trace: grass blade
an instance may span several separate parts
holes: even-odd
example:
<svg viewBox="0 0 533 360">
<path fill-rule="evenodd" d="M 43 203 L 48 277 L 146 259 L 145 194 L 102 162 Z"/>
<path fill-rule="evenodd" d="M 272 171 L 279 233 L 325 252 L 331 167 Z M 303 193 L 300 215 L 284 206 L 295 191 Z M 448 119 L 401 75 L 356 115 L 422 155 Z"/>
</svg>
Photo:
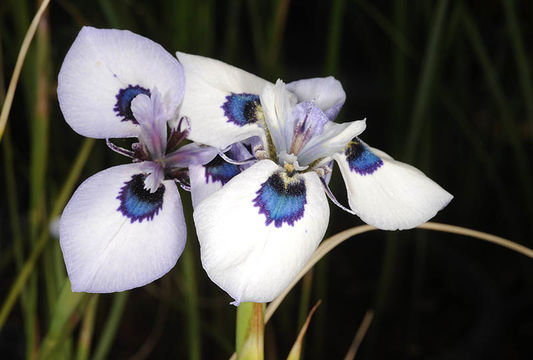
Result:
<svg viewBox="0 0 533 360">
<path fill-rule="evenodd" d="M 43 229 L 37 243 L 30 256 L 23 266 L 3 303 L 0 312 L 0 330 L 1 330 L 11 310 L 27 281 L 34 269 L 37 262 L 49 239 L 48 224 L 46 224 Z M 86 139 L 83 144 L 67 179 L 64 184 L 51 212 L 51 219 L 59 216 L 73 190 L 74 186 L 78 180 L 82 169 L 86 162 L 94 143 L 94 139 Z"/>
</svg>

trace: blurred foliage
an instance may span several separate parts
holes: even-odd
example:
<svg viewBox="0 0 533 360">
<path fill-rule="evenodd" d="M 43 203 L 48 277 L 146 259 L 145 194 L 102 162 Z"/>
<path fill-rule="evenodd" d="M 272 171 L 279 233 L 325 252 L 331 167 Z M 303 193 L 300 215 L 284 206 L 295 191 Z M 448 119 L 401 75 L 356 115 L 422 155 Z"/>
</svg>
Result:
<svg viewBox="0 0 533 360">
<path fill-rule="evenodd" d="M 533 198 L 532 179 L 533 101 L 532 71 L 533 1 L 393 0 L 276 1 L 232 0 L 198 0 L 112 1 L 54 0 L 47 11 L 29 51 L 1 147 L 0 260 L 2 303 L 25 268 L 31 270 L 20 297 L 0 331 L 0 352 L 3 358 L 89 358 L 198 358 L 225 359 L 234 351 L 235 311 L 227 295 L 208 280 L 200 266 L 198 245 L 191 234 L 184 257 L 176 268 L 155 283 L 123 294 L 74 297 L 64 293 L 65 271 L 57 239 L 48 240 L 48 225 L 77 183 L 100 170 L 125 161 L 108 150 L 102 140 L 92 148 L 64 122 L 58 106 L 55 90 L 59 68 L 81 25 L 129 29 L 162 44 L 170 53 L 177 50 L 215 57 L 273 81 L 333 75 L 341 81 L 348 96 L 338 121 L 368 118 L 364 141 L 420 168 L 456 197 L 435 219 L 504 236 L 529 247 L 533 246 Z M 529 359 L 533 354 L 533 265 L 529 259 L 482 242 L 441 234 L 420 235 L 416 230 L 392 235 L 377 231 L 342 245 L 342 251 L 334 251 L 302 285 L 294 290 L 265 329 L 266 359 L 287 356 L 310 305 L 322 298 L 322 303 L 309 327 L 302 356 L 310 359 L 343 358 L 367 309 L 376 309 L 374 320 L 356 358 L 361 359 L 393 358 L 398 359 Z M 4 96 L 23 37 L 39 3 L 27 0 L 5 0 L 0 3 L 0 99 Z M 332 206 L 329 235 L 358 224 L 360 220 Z M 341 176 L 333 176 L 332 189 L 345 201 Z M 26 267 L 33 256 L 34 267 Z"/>
</svg>

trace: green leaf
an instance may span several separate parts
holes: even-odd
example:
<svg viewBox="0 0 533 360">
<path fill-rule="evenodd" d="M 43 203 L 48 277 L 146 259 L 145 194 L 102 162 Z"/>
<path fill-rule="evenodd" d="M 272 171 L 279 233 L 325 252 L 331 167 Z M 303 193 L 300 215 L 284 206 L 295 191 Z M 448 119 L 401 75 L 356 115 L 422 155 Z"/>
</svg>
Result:
<svg viewBox="0 0 533 360">
<path fill-rule="evenodd" d="M 44 359 L 51 358 L 53 352 L 63 341 L 69 334 L 78 319 L 74 319 L 74 323 L 69 323 L 80 303 L 88 297 L 88 294 L 84 293 L 72 293 L 70 281 L 66 279 L 61 291 L 59 298 L 57 299 L 56 306 L 51 322 L 50 328 L 44 339 L 40 349 L 38 358 L 39 360 Z"/>
</svg>

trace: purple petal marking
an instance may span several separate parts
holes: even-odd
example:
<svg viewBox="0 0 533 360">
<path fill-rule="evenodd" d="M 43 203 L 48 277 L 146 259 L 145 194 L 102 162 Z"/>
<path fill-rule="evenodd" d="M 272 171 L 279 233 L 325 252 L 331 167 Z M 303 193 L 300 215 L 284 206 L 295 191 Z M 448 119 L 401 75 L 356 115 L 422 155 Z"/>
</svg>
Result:
<svg viewBox="0 0 533 360">
<path fill-rule="evenodd" d="M 128 85 L 128 87 L 119 90 L 118 94 L 116 96 L 117 102 L 115 105 L 114 110 L 117 114 L 117 115 L 122 117 L 122 121 L 131 121 L 135 124 L 139 124 L 133 115 L 131 108 L 131 102 L 137 95 L 142 94 L 149 96 L 151 96 L 150 90 L 144 88 L 139 85 Z"/>
<path fill-rule="evenodd" d="M 350 170 L 355 172 L 361 175 L 366 175 L 374 173 L 377 169 L 383 165 L 383 161 L 377 156 L 370 151 L 367 146 L 362 143 L 358 138 L 354 138 L 348 145 L 345 151 L 345 155 L 349 165 Z"/>
<path fill-rule="evenodd" d="M 120 206 L 116 209 L 129 219 L 132 224 L 138 220 L 140 224 L 143 220 L 151 221 L 159 212 L 163 206 L 163 196 L 166 188 L 162 185 L 153 193 L 145 189 L 145 174 L 137 174 L 132 176 L 131 180 L 127 181 L 121 189 L 117 198 L 120 202 Z"/>
<path fill-rule="evenodd" d="M 290 177 L 284 172 L 280 172 L 272 175 L 262 184 L 257 192 L 257 196 L 253 201 L 255 207 L 259 207 L 259 214 L 264 214 L 266 218 L 265 225 L 268 226 L 273 222 L 275 226 L 279 228 L 285 223 L 291 226 L 297 221 L 303 218 L 305 205 L 307 203 L 306 196 L 306 188 L 304 179 L 295 177 L 298 175 Z"/>
<path fill-rule="evenodd" d="M 225 97 L 227 101 L 222 106 L 227 122 L 231 122 L 239 126 L 243 126 L 247 124 L 254 123 L 259 120 L 258 113 L 261 109 L 260 104 L 260 99 L 258 95 L 246 93 L 241 93 L 237 94 L 233 93 Z"/>
<path fill-rule="evenodd" d="M 211 178 L 211 182 L 220 182 L 223 186 L 235 176 L 239 174 L 241 171 L 238 165 L 231 164 L 223 160 L 220 156 L 216 156 L 214 159 L 204 166 L 205 172 L 205 178 L 206 184 L 209 183 L 209 179 Z"/>
</svg>

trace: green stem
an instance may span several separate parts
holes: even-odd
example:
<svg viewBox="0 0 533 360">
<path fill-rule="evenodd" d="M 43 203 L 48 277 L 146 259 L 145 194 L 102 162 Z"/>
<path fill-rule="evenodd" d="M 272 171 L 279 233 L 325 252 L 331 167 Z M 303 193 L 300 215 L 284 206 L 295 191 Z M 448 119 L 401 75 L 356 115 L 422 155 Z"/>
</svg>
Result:
<svg viewBox="0 0 533 360">
<path fill-rule="evenodd" d="M 515 2 L 514 0 L 503 0 L 501 2 L 504 8 L 504 12 L 509 30 L 509 36 L 511 43 L 518 72 L 518 80 L 519 80 L 524 100 L 524 104 L 526 108 L 527 120 L 532 131 L 533 129 L 533 86 L 531 80 L 530 64 L 527 57 L 516 13 Z"/>
<path fill-rule="evenodd" d="M 90 299 L 86 310 L 84 316 L 80 331 L 77 351 L 76 360 L 87 360 L 89 356 L 91 345 L 94 328 L 94 324 L 95 320 L 98 301 L 99 296 L 97 294 L 93 294 Z"/>
<path fill-rule="evenodd" d="M 198 293 L 198 289 L 196 275 L 196 264 L 195 260 L 197 251 L 194 245 L 196 244 L 196 235 L 194 229 L 194 223 L 192 217 L 193 210 L 191 206 L 190 194 L 184 194 L 183 198 L 184 206 L 184 212 L 187 225 L 188 241 L 183 253 L 180 258 L 180 265 L 182 270 L 185 287 L 185 305 L 187 320 L 187 337 L 189 352 L 189 359 L 196 360 L 201 359 L 201 326 Z"/>
<path fill-rule="evenodd" d="M 265 304 L 246 302 L 240 304 L 237 309 L 236 324 L 236 352 L 238 360 L 264 360 L 264 318 Z"/>
<path fill-rule="evenodd" d="M 71 284 L 67 277 L 64 283 L 55 308 L 49 331 L 46 335 L 41 346 L 38 359 L 40 360 L 56 358 L 55 354 L 60 345 L 68 338 L 76 322 L 69 322 L 80 303 L 88 297 L 88 294 L 84 293 L 73 293 L 71 290 Z"/>
<path fill-rule="evenodd" d="M 109 351 L 116 335 L 125 307 L 128 294 L 127 292 L 121 292 L 114 295 L 113 303 L 99 341 L 93 356 L 91 360 L 102 360 L 107 359 Z"/>
<path fill-rule="evenodd" d="M 486 81 L 489 89 L 495 101 L 497 107 L 500 113 L 501 122 L 504 130 L 511 144 L 516 160 L 516 164 L 520 181 L 527 201 L 525 202 L 528 212 L 533 216 L 533 192 L 531 187 L 532 177 L 530 166 L 530 162 L 526 153 L 520 137 L 521 132 L 517 125 L 503 90 L 498 79 L 498 74 L 489 57 L 478 29 L 470 15 L 465 8 L 463 12 L 463 23 L 466 29 L 466 33 L 472 45 L 474 51 L 477 56 L 486 77 Z"/>
<path fill-rule="evenodd" d="M 341 41 L 341 32 L 343 23 L 344 15 L 345 0 L 335 0 L 332 6 L 330 15 L 327 46 L 325 64 L 325 71 L 327 75 L 333 75 L 337 72 L 338 64 L 339 48 Z"/>
<path fill-rule="evenodd" d="M 430 104 L 432 95 L 433 83 L 437 69 L 437 64 L 440 59 L 440 48 L 444 25 L 445 16 L 447 12 L 449 0 L 440 0 L 436 9 L 432 28 L 430 30 L 428 45 L 424 56 L 422 73 L 417 88 L 413 112 L 406 143 L 405 160 L 412 161 L 414 157 L 427 110 Z"/>
</svg>

